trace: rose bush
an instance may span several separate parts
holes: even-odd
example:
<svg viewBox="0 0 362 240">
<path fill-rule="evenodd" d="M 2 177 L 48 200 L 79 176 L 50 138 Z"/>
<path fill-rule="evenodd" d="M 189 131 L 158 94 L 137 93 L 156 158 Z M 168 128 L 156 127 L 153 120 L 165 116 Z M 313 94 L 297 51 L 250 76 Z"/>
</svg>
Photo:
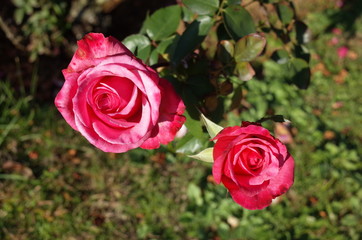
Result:
<svg viewBox="0 0 362 240">
<path fill-rule="evenodd" d="M 125 46 L 113 37 L 106 37 L 98 33 L 89 33 L 82 40 L 78 41 L 78 47 L 68 67 L 63 72 L 66 81 L 55 99 L 55 105 L 71 127 L 79 132 L 93 145 L 106 152 L 124 152 L 137 147 L 148 149 L 158 148 L 162 144 L 166 144 L 173 140 L 176 134 L 186 120 L 183 114 L 185 107 L 181 98 L 177 95 L 172 86 L 167 80 L 160 78 L 156 72 L 134 56 Z"/>
<path fill-rule="evenodd" d="M 214 178 L 217 183 L 223 183 L 230 193 L 234 201 L 246 208 L 251 210 L 264 208 L 271 204 L 272 200 L 286 192 L 292 186 L 294 179 L 294 160 L 285 147 L 279 140 L 270 135 L 269 131 L 257 123 L 243 122 L 241 126 L 228 127 L 222 130 L 219 134 L 215 136 L 216 143 L 213 152 L 214 163 L 212 168 Z"/>
</svg>

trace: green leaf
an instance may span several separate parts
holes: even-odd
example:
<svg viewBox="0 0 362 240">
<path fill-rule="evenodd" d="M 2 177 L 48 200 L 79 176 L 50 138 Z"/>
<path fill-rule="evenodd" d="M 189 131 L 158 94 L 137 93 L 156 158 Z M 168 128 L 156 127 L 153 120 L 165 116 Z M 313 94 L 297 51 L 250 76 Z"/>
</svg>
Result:
<svg viewBox="0 0 362 240">
<path fill-rule="evenodd" d="M 171 37 L 161 41 L 157 48 L 156 48 L 159 53 L 160 54 L 162 55 L 167 54 L 167 60 L 170 60 L 174 54 L 176 48 L 180 37 L 179 35 L 173 35 Z"/>
<path fill-rule="evenodd" d="M 195 138 L 192 134 L 188 134 L 178 141 L 177 142 L 176 147 L 176 151 L 177 153 L 186 154 L 192 154 L 195 152 L 199 151 L 203 148 L 205 147 L 203 143 L 205 141 L 198 138 Z"/>
<path fill-rule="evenodd" d="M 240 80 L 244 81 L 248 81 L 252 79 L 255 74 L 255 72 L 250 63 L 246 62 L 238 62 L 235 67 L 235 72 Z"/>
<path fill-rule="evenodd" d="M 193 20 L 194 14 L 190 9 L 184 6 L 181 6 L 182 10 L 182 20 L 185 22 L 191 22 Z"/>
<path fill-rule="evenodd" d="M 156 47 L 158 48 L 156 48 L 159 54 L 164 54 L 169 46 L 171 45 L 174 40 L 175 36 L 173 36 L 160 42 L 160 44 Z"/>
<path fill-rule="evenodd" d="M 247 62 L 252 60 L 256 58 L 263 50 L 266 44 L 266 40 L 263 36 L 253 33 L 255 34 L 250 34 L 240 39 L 235 45 L 235 52 L 234 57 L 237 63 L 238 62 L 242 62 L 246 61 Z"/>
<path fill-rule="evenodd" d="M 295 24 L 296 35 L 296 39 L 299 45 L 300 44 L 304 44 L 310 41 L 310 35 L 308 31 L 308 27 L 304 22 L 300 21 L 296 21 Z"/>
<path fill-rule="evenodd" d="M 233 5 L 226 8 L 223 13 L 224 23 L 226 29 L 230 35 L 230 36 L 236 40 L 249 34 L 252 33 L 256 32 L 255 25 L 254 27 L 254 22 L 249 12 L 242 7 L 237 5 Z"/>
<path fill-rule="evenodd" d="M 230 63 L 234 55 L 234 45 L 231 41 L 225 40 L 221 40 L 218 46 L 217 52 L 217 56 L 220 61 L 225 64 Z"/>
<path fill-rule="evenodd" d="M 207 118 L 202 114 L 201 113 L 201 118 L 210 136 L 210 138 L 213 138 L 224 128 L 220 126 L 213 122 Z"/>
<path fill-rule="evenodd" d="M 148 63 L 149 65 L 153 65 L 157 63 L 158 62 L 158 58 L 159 54 L 157 50 L 155 49 L 153 49 L 149 57 Z"/>
<path fill-rule="evenodd" d="M 22 8 L 17 8 L 14 13 L 14 19 L 16 23 L 16 24 L 20 25 L 23 21 L 24 17 L 24 9 Z"/>
<path fill-rule="evenodd" d="M 289 63 L 289 68 L 293 75 L 292 79 L 294 83 L 298 88 L 303 89 L 307 89 L 310 83 L 311 73 L 309 66 L 309 65 L 305 60 L 298 58 L 293 58 Z"/>
<path fill-rule="evenodd" d="M 206 162 L 211 162 L 211 164 L 214 160 L 213 159 L 213 148 L 207 148 L 205 149 L 199 153 L 195 155 L 188 155 L 188 157 L 192 158 Z"/>
<path fill-rule="evenodd" d="M 277 5 L 277 12 L 280 19 L 284 25 L 288 25 L 292 20 L 294 16 L 294 13 L 291 7 L 286 5 L 287 4 L 280 3 L 278 4 Z"/>
<path fill-rule="evenodd" d="M 12 2 L 16 7 L 20 8 L 24 6 L 25 5 L 27 5 L 25 4 L 27 3 L 22 0 L 12 0 Z"/>
<path fill-rule="evenodd" d="M 190 183 L 187 190 L 187 194 L 188 198 L 198 206 L 201 206 L 203 203 L 202 193 L 200 187 L 199 187 L 193 183 Z"/>
<path fill-rule="evenodd" d="M 184 115 L 186 118 L 186 120 L 185 125 L 192 135 L 196 138 L 202 139 L 204 136 L 202 129 L 202 127 L 200 123 L 201 122 L 197 120 L 193 118 L 192 118 L 188 110 L 190 109 L 186 109 L 186 111 L 184 114 Z"/>
<path fill-rule="evenodd" d="M 181 20 L 181 8 L 177 5 L 173 5 L 175 6 L 171 6 L 164 8 L 160 9 L 155 12 L 149 17 L 146 19 L 142 28 L 152 40 L 157 41 L 164 39 L 168 37 L 172 34 L 175 33 Z"/>
<path fill-rule="evenodd" d="M 219 41 L 224 40 L 232 40 L 232 38 L 228 32 L 227 31 L 225 27 L 225 24 L 219 24 L 219 26 L 217 28 L 217 37 Z"/>
<path fill-rule="evenodd" d="M 200 15 L 207 15 L 212 14 L 218 9 L 219 5 L 219 0 L 183 0 L 183 3 L 192 11 Z"/>
<path fill-rule="evenodd" d="M 204 16 L 200 17 L 194 21 L 187 27 L 185 31 L 181 36 L 178 42 L 173 56 L 172 59 L 173 62 L 178 63 L 185 57 L 189 54 L 203 41 L 213 24 L 213 20 L 211 17 L 207 16 Z"/>
<path fill-rule="evenodd" d="M 134 34 L 127 37 L 122 41 L 125 46 L 139 58 L 145 61 L 147 60 L 150 54 L 151 50 L 151 44 L 149 40 L 146 36 L 139 34 Z"/>
<path fill-rule="evenodd" d="M 232 99 L 231 98 L 230 113 L 231 111 L 231 110 L 236 109 L 240 107 L 243 96 L 242 92 L 242 88 L 241 85 L 239 85 L 234 89 Z"/>
<path fill-rule="evenodd" d="M 276 63 L 280 64 L 284 64 L 288 62 L 289 60 L 289 54 L 286 50 L 280 49 L 281 50 L 277 50 L 272 54 L 271 59 L 273 59 Z"/>
<path fill-rule="evenodd" d="M 205 96 L 209 95 L 213 92 L 215 92 L 215 87 L 211 84 L 208 76 L 206 75 L 192 75 L 194 76 L 190 76 L 187 80 L 187 87 L 188 91 L 192 92 L 195 97 L 199 99 L 203 99 Z"/>
<path fill-rule="evenodd" d="M 146 62 L 150 55 L 151 47 L 149 44 L 148 46 L 143 48 L 139 48 L 138 47 L 136 56 L 141 59 L 145 62 Z"/>
<path fill-rule="evenodd" d="M 309 49 L 303 45 L 294 45 L 294 47 L 293 51 L 296 58 L 299 58 L 303 59 L 307 62 L 311 61 L 310 60 L 310 56 Z"/>
<path fill-rule="evenodd" d="M 198 101 L 194 94 L 188 89 L 184 88 L 182 92 L 182 98 L 184 101 L 185 106 L 186 104 L 186 110 L 184 114 L 186 118 L 186 120 L 185 125 L 190 133 L 196 138 L 203 139 L 205 138 L 205 134 L 203 133 L 202 126 L 200 121 L 199 110 L 197 109 Z"/>
<path fill-rule="evenodd" d="M 227 4 L 228 6 L 233 5 L 240 5 L 241 4 L 241 0 L 227 0 Z"/>
</svg>

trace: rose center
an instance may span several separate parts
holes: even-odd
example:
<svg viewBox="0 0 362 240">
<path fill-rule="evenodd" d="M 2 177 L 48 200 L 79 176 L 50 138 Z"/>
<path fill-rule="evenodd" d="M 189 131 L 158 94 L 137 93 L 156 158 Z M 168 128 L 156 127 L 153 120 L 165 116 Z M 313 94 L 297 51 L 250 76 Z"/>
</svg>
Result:
<svg viewBox="0 0 362 240">
<path fill-rule="evenodd" d="M 262 166 L 263 162 L 263 158 L 260 153 L 257 150 L 250 148 L 243 150 L 242 159 L 243 163 L 247 166 L 248 169 L 252 170 L 256 170 L 260 168 Z"/>
<path fill-rule="evenodd" d="M 96 100 L 96 104 L 99 110 L 100 110 L 103 112 L 113 111 L 116 110 L 117 106 L 119 106 L 119 98 L 113 94 L 105 93 L 99 94 Z"/>
<path fill-rule="evenodd" d="M 261 160 L 260 158 L 254 157 L 252 158 L 250 158 L 248 162 L 248 164 L 250 168 L 254 168 L 258 166 Z"/>
<path fill-rule="evenodd" d="M 93 100 L 96 106 L 101 112 L 110 114 L 111 113 L 119 113 L 122 109 L 126 107 L 130 100 L 134 91 L 134 84 L 130 80 L 126 78 L 116 77 L 103 77 L 100 81 L 95 87 L 93 91 Z"/>
</svg>

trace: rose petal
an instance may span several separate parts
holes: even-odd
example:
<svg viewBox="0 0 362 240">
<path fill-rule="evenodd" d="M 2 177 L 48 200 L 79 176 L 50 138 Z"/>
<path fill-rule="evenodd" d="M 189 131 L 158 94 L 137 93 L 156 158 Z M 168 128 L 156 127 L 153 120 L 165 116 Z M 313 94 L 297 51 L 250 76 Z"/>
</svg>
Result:
<svg viewBox="0 0 362 240">
<path fill-rule="evenodd" d="M 135 114 L 141 112 L 142 104 L 141 106 L 142 99 L 142 95 L 139 91 L 137 87 L 129 80 L 124 78 L 119 78 L 117 82 L 115 77 L 112 82 L 107 81 L 105 77 L 96 85 L 104 86 L 109 86 L 104 88 L 106 89 L 101 89 L 95 86 L 96 90 L 90 92 L 87 96 L 88 101 L 89 105 L 94 106 L 98 105 L 94 100 L 101 94 L 105 94 L 102 92 L 115 91 L 108 95 L 115 96 L 112 98 L 118 98 L 113 101 L 118 103 L 118 106 L 113 106 L 113 108 L 106 111 L 99 109 L 99 107 L 93 107 L 93 110 L 98 117 L 111 126 L 118 127 L 123 127 L 127 128 L 135 125 L 136 122 L 128 121 L 131 117 L 135 119 Z"/>
<path fill-rule="evenodd" d="M 111 37 L 105 38 L 102 34 L 90 33 L 78 42 L 78 48 L 67 68 L 63 72 L 66 81 L 63 88 L 55 99 L 55 103 L 61 113 L 70 125 L 88 139 L 90 143 L 104 151 L 111 152 L 124 152 L 133 148 L 138 147 L 152 135 L 147 147 L 154 148 L 173 140 L 175 136 L 185 121 L 183 114 L 185 107 L 182 101 L 170 86 L 172 87 L 167 81 L 162 84 L 157 73 L 151 68 L 135 57 L 122 43 Z M 164 99 L 161 105 L 161 94 Z"/>
<path fill-rule="evenodd" d="M 293 185 L 294 181 L 294 161 L 293 157 L 289 154 L 286 161 L 284 163 L 277 176 L 270 180 L 270 185 L 269 183 L 268 190 L 270 191 L 274 198 L 283 194 Z"/>
<path fill-rule="evenodd" d="M 72 71 L 79 72 L 91 67 L 96 66 L 100 61 L 98 60 L 108 56 L 112 56 L 118 54 L 125 54 L 130 56 L 134 56 L 123 44 L 113 37 L 109 37 L 105 38 L 103 34 L 99 33 L 89 33 L 82 39 L 77 42 L 78 48 L 73 57 L 67 69 L 71 69 Z"/>
<path fill-rule="evenodd" d="M 230 142 L 235 139 L 233 138 L 235 137 L 223 137 L 220 133 L 213 139 L 217 138 L 219 140 L 214 144 L 213 157 L 214 161 L 213 165 L 212 172 L 215 182 L 219 184 L 221 181 L 222 176 L 224 171 L 224 167 L 226 159 L 231 147 Z M 228 132 L 232 132 L 232 129 L 229 129 L 229 127 L 221 131 L 222 134 L 224 131 Z"/>
<path fill-rule="evenodd" d="M 72 99 L 75 95 L 77 91 L 77 84 L 76 79 L 78 75 L 79 74 L 69 73 L 64 70 L 63 69 L 64 78 L 65 76 L 66 80 L 63 86 L 57 95 L 54 102 L 59 111 L 62 115 L 66 121 L 73 129 L 78 130 L 76 126 L 74 116 Z"/>
<path fill-rule="evenodd" d="M 150 136 L 152 128 L 154 127 L 150 119 L 151 115 L 151 108 L 149 103 L 145 96 L 142 100 L 142 112 L 140 115 L 140 120 L 133 127 L 129 128 L 117 128 L 111 127 L 106 123 L 102 121 L 95 119 L 92 125 L 94 130 L 100 137 L 109 142 L 113 144 L 129 144 L 133 143 L 138 142 L 142 139 L 144 140 Z"/>
<path fill-rule="evenodd" d="M 159 109 L 161 98 L 160 90 L 158 86 L 158 76 L 153 72 L 147 72 L 143 71 L 143 69 L 147 70 L 147 68 L 136 59 L 126 55 L 117 55 L 106 59 L 96 67 L 90 72 L 88 78 L 94 78 L 102 76 L 117 76 L 126 78 L 133 82 L 147 97 L 151 105 L 151 120 L 154 125 L 156 125 L 158 121 L 159 113 Z M 83 80 L 79 78 L 78 82 Z M 78 83 L 79 85 L 82 83 Z"/>
<path fill-rule="evenodd" d="M 114 56 L 110 56 L 106 58 L 100 59 L 100 63 L 92 68 L 91 74 L 97 76 L 114 76 L 123 77 L 128 79 L 134 83 L 142 92 L 146 93 L 146 89 L 144 84 L 144 80 L 146 81 L 150 81 L 154 84 L 158 85 L 158 80 L 155 78 L 153 73 L 149 73 L 151 74 L 146 76 L 148 77 L 145 79 L 140 78 L 138 71 L 142 71 L 147 69 L 140 61 L 135 58 L 131 56 L 125 55 L 116 55 Z M 79 86 L 84 79 L 85 78 L 77 78 L 78 84 Z"/>
<path fill-rule="evenodd" d="M 135 122 L 131 121 L 133 119 L 121 119 L 111 118 L 106 114 L 102 114 L 92 102 L 85 100 L 91 98 L 94 86 L 98 84 L 102 79 L 102 72 L 98 72 L 94 69 L 84 75 L 88 78 L 80 82 L 81 84 L 76 95 L 73 99 L 74 112 L 78 119 L 82 124 L 84 126 L 83 131 L 88 131 L 88 134 L 82 133 L 84 136 L 88 135 L 92 137 L 102 138 L 112 144 L 123 144 L 127 143 L 129 144 L 137 142 L 141 139 L 145 139 L 149 136 L 154 125 L 150 119 L 152 115 L 151 110 L 151 104 L 149 103 L 149 99 L 143 96 L 141 111 L 138 115 L 139 119 L 134 119 Z M 155 109 L 153 114 L 157 115 L 159 110 Z M 93 134 L 94 131 L 97 134 Z M 152 107 L 157 108 L 157 106 Z M 83 77 L 83 73 L 81 77 Z M 157 100 L 155 104 L 157 104 Z"/>
<path fill-rule="evenodd" d="M 269 131 L 256 124 L 250 123 L 243 123 L 243 127 L 228 127 L 221 131 L 214 139 L 217 140 L 213 151 L 214 160 L 213 173 L 215 181 L 218 183 L 222 182 L 230 192 L 233 199 L 242 206 L 248 209 L 262 209 L 269 205 L 275 197 L 279 196 L 287 191 L 293 183 L 294 173 L 294 161 L 287 151 L 286 147 L 278 140 L 271 136 Z"/>
<path fill-rule="evenodd" d="M 77 116 L 84 126 L 91 127 L 92 123 L 92 119 L 97 118 L 94 112 L 94 107 L 96 107 L 89 104 L 88 105 L 88 101 L 89 97 L 86 95 L 90 95 L 93 90 L 93 88 L 98 82 L 101 77 L 95 76 L 91 78 L 89 78 L 83 81 L 81 85 L 79 86 L 78 87 L 76 95 L 74 96 L 72 100 L 73 104 L 73 110 L 76 116 Z M 88 76 L 87 75 L 87 73 L 83 73 L 85 74 L 81 74 L 80 78 Z"/>
<path fill-rule="evenodd" d="M 160 79 L 159 84 L 162 98 L 160 106 L 160 114 L 157 127 L 154 128 L 151 135 L 141 146 L 141 148 L 148 149 L 153 149 L 157 148 L 162 144 L 167 144 L 174 139 L 177 133 L 183 125 L 186 119 L 182 114 L 183 114 L 185 110 L 185 106 L 182 100 L 176 93 L 171 83 L 170 83 L 165 79 Z"/>
<path fill-rule="evenodd" d="M 264 136 L 268 138 L 273 138 L 274 140 L 274 137 L 272 137 L 269 131 L 261 126 L 252 124 L 251 124 L 241 128 L 244 134 L 259 135 L 260 135 Z"/>
<path fill-rule="evenodd" d="M 141 138 L 139 142 L 124 144 L 113 144 L 107 141 L 106 141 L 97 135 L 98 134 L 92 130 L 94 129 L 88 128 L 81 123 L 81 122 L 76 115 L 75 120 L 76 125 L 78 128 L 80 133 L 92 144 L 96 147 L 105 152 L 122 153 L 127 151 L 131 149 L 137 148 L 143 141 L 143 138 L 142 140 Z"/>
<path fill-rule="evenodd" d="M 132 81 L 126 78 L 124 78 L 113 76 L 109 76 L 102 78 L 99 83 L 95 88 L 93 94 L 92 100 L 94 100 L 96 95 L 102 94 L 103 95 L 109 93 L 109 95 L 114 95 L 118 100 L 119 106 L 115 106 L 119 109 L 118 110 L 123 108 L 128 103 L 132 96 L 133 90 L 135 86 Z M 114 109 L 109 106 L 103 106 L 109 108 L 109 110 Z M 117 109 L 114 110 L 117 111 Z"/>
<path fill-rule="evenodd" d="M 268 141 L 261 138 L 245 138 L 238 143 L 238 145 L 240 144 L 245 146 L 262 149 L 265 153 L 270 153 L 269 155 L 265 155 L 264 158 L 264 163 L 265 161 L 263 168 L 258 172 L 258 176 L 260 176 L 259 180 L 254 180 L 259 182 L 265 180 L 269 180 L 269 179 L 277 174 L 281 165 L 283 164 L 284 160 L 283 156 L 280 151 L 279 146 L 279 145 L 275 143 L 275 139 L 274 141 Z M 281 150 L 284 151 L 284 149 Z M 258 184 L 260 183 L 255 183 Z"/>
<path fill-rule="evenodd" d="M 293 185 L 294 179 L 294 159 L 289 155 L 288 159 L 285 162 L 280 172 L 275 178 L 271 179 L 268 185 L 264 190 L 253 196 L 249 196 L 239 189 L 235 187 L 228 188 L 232 197 L 235 202 L 248 209 L 253 210 L 258 209 L 262 209 L 270 205 L 273 199 L 283 194 Z"/>
<path fill-rule="evenodd" d="M 236 184 L 233 180 L 225 176 L 222 177 L 222 182 L 225 186 L 230 192 L 235 191 L 241 192 L 239 193 L 246 196 L 246 197 L 250 197 L 254 196 L 258 194 L 267 188 L 269 184 L 269 181 L 267 181 L 260 185 L 249 185 L 247 179 L 249 177 L 245 176 L 239 176 L 240 178 L 239 183 L 241 183 L 241 185 Z M 245 181 L 241 181 L 243 178 L 244 177 L 246 178 Z"/>
<path fill-rule="evenodd" d="M 222 137 L 233 137 L 240 136 L 243 130 L 238 126 L 235 126 L 231 127 L 227 127 L 220 131 L 212 140 L 217 140 Z"/>
<path fill-rule="evenodd" d="M 251 196 L 245 195 L 242 191 L 238 190 L 231 190 L 230 193 L 234 201 L 242 206 L 247 209 L 251 210 L 262 209 L 270 205 L 272 201 L 273 197 L 270 193 L 270 192 L 266 190 L 262 191 L 255 195 Z"/>
</svg>

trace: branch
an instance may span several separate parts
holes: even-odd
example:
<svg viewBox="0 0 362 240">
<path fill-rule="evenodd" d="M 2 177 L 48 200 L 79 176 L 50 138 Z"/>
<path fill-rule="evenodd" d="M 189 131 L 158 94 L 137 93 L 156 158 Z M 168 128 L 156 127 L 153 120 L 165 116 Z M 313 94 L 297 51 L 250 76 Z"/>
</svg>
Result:
<svg viewBox="0 0 362 240">
<path fill-rule="evenodd" d="M 6 36 L 13 45 L 18 49 L 24 51 L 26 50 L 26 47 L 20 43 L 23 39 L 20 36 L 16 37 L 14 35 L 10 29 L 6 24 L 1 16 L 0 17 L 0 28 L 2 29 Z"/>
</svg>

